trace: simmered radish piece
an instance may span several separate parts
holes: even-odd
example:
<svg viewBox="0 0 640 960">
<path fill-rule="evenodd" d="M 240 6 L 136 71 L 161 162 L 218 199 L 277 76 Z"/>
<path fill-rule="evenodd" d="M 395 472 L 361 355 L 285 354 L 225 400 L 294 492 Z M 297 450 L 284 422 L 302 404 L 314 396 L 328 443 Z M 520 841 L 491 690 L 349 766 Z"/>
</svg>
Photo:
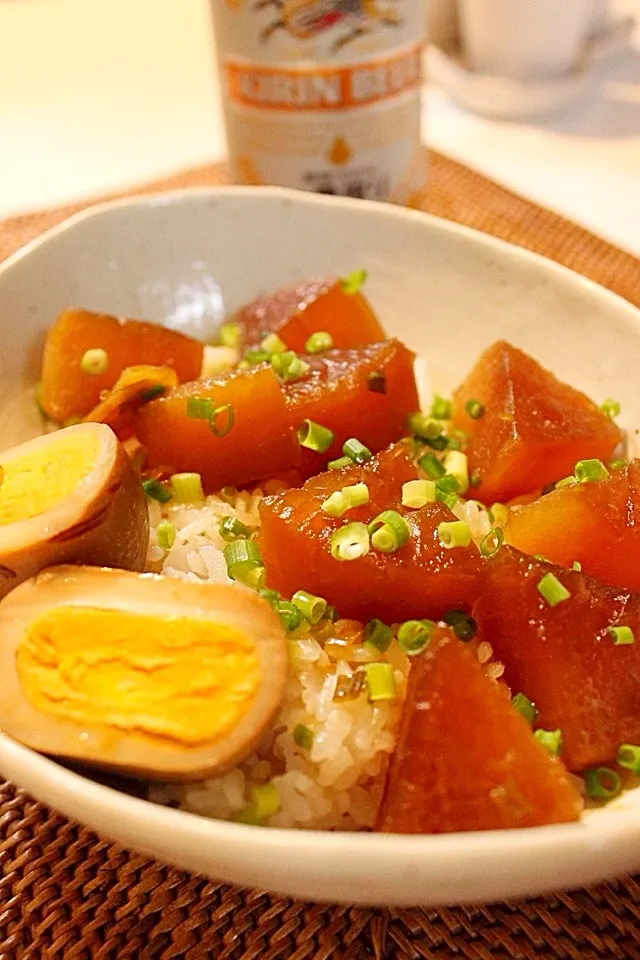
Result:
<svg viewBox="0 0 640 960">
<path fill-rule="evenodd" d="M 40 437 L 1 453 L 2 483 L 0 487 L 0 597 L 41 569 L 54 563 L 68 562 L 89 563 L 142 570 L 145 561 L 148 539 L 148 512 L 144 492 L 127 455 L 110 428 L 101 424 L 80 424 Z"/>
<path fill-rule="evenodd" d="M 96 407 L 83 419 L 87 422 L 98 422 L 107 424 L 122 441 L 129 439 L 134 433 L 134 410 L 144 403 L 163 395 L 178 384 L 177 373 L 170 367 L 161 367 L 146 365 L 139 365 L 126 368 L 111 389 L 106 394 Z"/>
<path fill-rule="evenodd" d="M 293 423 L 296 429 L 306 418 L 333 431 L 334 440 L 330 447 L 321 453 L 304 450 L 302 464 L 306 476 L 323 469 L 327 461 L 341 455 L 343 442 L 354 436 L 376 453 L 406 433 L 407 417 L 419 407 L 413 368 L 414 354 L 396 339 L 349 350 L 337 350 L 304 359 L 311 365 L 311 372 L 298 381 L 283 384 Z"/>
<path fill-rule="evenodd" d="M 39 751 L 155 779 L 202 780 L 239 762 L 249 754 L 281 705 L 287 674 L 287 650 L 283 627 L 269 605 L 255 594 L 235 587 L 194 583 L 91 567 L 58 567 L 44 571 L 15 590 L 0 605 L 0 671 L 3 677 L 3 694 L 0 700 L 0 727 L 7 734 Z"/>
<path fill-rule="evenodd" d="M 447 630 L 435 633 L 427 651 L 412 661 L 396 749 L 392 759 L 376 830 L 395 833 L 440 833 L 517 828 L 573 821 L 579 819 L 582 803 L 561 762 L 551 757 L 533 736 L 530 726 L 511 704 L 504 688 L 486 676 L 473 653 Z"/>
<path fill-rule="evenodd" d="M 513 692 L 523 692 L 539 710 L 538 725 L 544 729 L 562 731 L 563 744 L 562 757 L 571 771 L 614 760 L 619 745 L 624 742 L 640 743 L 640 595 L 602 585 L 594 579 L 537 560 L 505 546 L 488 563 L 483 591 L 474 609 L 480 632 L 492 644 L 495 657 L 506 664 L 505 680 Z"/>
<path fill-rule="evenodd" d="M 380 454 L 364 465 L 324 473 L 307 481 L 301 489 L 290 489 L 260 502 L 261 527 L 260 540 L 268 585 L 288 597 L 300 588 L 323 597 L 338 609 L 341 616 L 362 620 L 377 617 L 389 623 L 410 618 L 439 617 L 452 608 L 471 605 L 477 593 L 482 559 L 474 545 L 447 549 L 441 544 L 437 531 L 439 523 L 455 520 L 448 508 L 441 503 L 430 503 L 420 509 L 410 510 L 401 506 L 401 484 L 417 476 L 406 446 L 399 444 Z M 395 510 L 408 523 L 409 537 L 395 552 L 380 552 L 373 547 L 354 559 L 337 559 L 332 553 L 333 534 L 354 522 L 360 524 L 359 531 L 385 510 Z M 365 484 L 369 495 L 368 503 L 350 509 L 339 518 L 326 513 L 326 502 L 331 494 L 360 483 Z"/>
<path fill-rule="evenodd" d="M 640 554 L 640 461 L 636 460 L 623 469 L 616 470 L 606 479 L 563 486 L 519 509 L 510 511 L 505 540 L 525 553 L 542 555 L 555 564 L 570 568 L 574 561 L 579 561 L 583 572 L 611 585 L 640 591 L 640 566 L 637 559 Z"/>
<path fill-rule="evenodd" d="M 112 388 L 125 368 L 142 364 L 173 367 L 180 381 L 193 380 L 200 374 L 204 345 L 178 332 L 150 323 L 134 320 L 125 320 L 80 309 L 62 311 L 48 332 L 45 344 L 39 400 L 46 414 L 58 423 L 73 417 L 84 417 L 99 403 L 102 391 Z"/>
<path fill-rule="evenodd" d="M 329 333 L 335 348 L 348 348 L 383 340 L 386 335 L 366 298 L 354 288 L 357 284 L 331 277 L 307 281 L 258 298 L 240 310 L 234 319 L 240 326 L 245 346 L 257 347 L 268 333 L 276 333 L 291 350 L 304 353 L 308 339 L 313 333 L 322 332 Z"/>
<path fill-rule="evenodd" d="M 576 462 L 588 458 L 607 460 L 622 438 L 620 429 L 585 395 L 559 380 L 535 360 L 505 341 L 498 341 L 486 350 L 454 395 L 453 418 L 455 427 L 469 435 L 468 455 L 470 476 L 476 481 L 474 496 L 483 502 L 507 501 L 520 495 L 539 490 L 547 484 L 572 473 Z"/>
<path fill-rule="evenodd" d="M 300 456 L 298 443 L 279 380 L 271 367 L 261 366 L 184 384 L 139 408 L 136 414 L 136 434 L 147 452 L 147 467 L 168 466 L 175 472 L 199 472 L 206 487 L 211 491 L 226 485 L 237 485 L 275 476 L 279 473 L 297 466 Z"/>
</svg>

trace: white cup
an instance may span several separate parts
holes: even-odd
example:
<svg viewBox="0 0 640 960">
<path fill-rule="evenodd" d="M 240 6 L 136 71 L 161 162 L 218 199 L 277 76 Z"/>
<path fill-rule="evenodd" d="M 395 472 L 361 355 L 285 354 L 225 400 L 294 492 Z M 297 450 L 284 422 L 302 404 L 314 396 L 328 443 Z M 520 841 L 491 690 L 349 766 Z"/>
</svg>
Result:
<svg viewBox="0 0 640 960">
<path fill-rule="evenodd" d="M 477 73 L 523 79 L 549 79 L 568 73 L 578 60 L 581 49 L 591 30 L 594 13 L 594 0 L 459 0 L 460 27 L 463 47 L 469 65 Z"/>
</svg>

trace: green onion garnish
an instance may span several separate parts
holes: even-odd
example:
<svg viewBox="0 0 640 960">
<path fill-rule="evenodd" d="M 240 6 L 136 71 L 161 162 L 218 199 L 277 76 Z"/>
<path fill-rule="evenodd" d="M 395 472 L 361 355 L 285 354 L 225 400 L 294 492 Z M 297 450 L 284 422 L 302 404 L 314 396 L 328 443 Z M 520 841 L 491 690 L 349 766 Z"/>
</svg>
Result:
<svg viewBox="0 0 640 960">
<path fill-rule="evenodd" d="M 490 507 L 490 512 L 493 518 L 492 522 L 501 527 L 507 523 L 509 513 L 509 509 L 504 503 L 496 502 Z"/>
<path fill-rule="evenodd" d="M 551 731 L 542 729 L 538 729 L 534 733 L 535 738 L 547 751 L 551 756 L 557 756 L 561 753 L 563 745 L 562 736 L 562 731 L 558 729 Z"/>
<path fill-rule="evenodd" d="M 445 475 L 446 471 L 440 460 L 436 456 L 434 453 L 429 452 L 422 456 L 418 461 L 419 466 L 427 475 L 431 480 L 439 480 Z"/>
<path fill-rule="evenodd" d="M 584 780 L 586 793 L 589 798 L 604 801 L 610 801 L 616 797 L 621 793 L 622 787 L 621 779 L 617 773 L 609 768 L 603 767 L 592 768 L 584 772 Z"/>
<path fill-rule="evenodd" d="M 256 818 L 259 822 L 263 821 L 278 811 L 280 807 L 280 798 L 277 787 L 271 782 L 259 785 L 252 785 L 250 789 L 250 806 L 255 812 Z"/>
<path fill-rule="evenodd" d="M 340 517 L 350 509 L 363 505 L 369 502 L 369 489 L 365 483 L 358 483 L 344 488 L 331 494 L 321 505 L 322 511 L 333 517 Z"/>
<path fill-rule="evenodd" d="M 226 347 L 234 348 L 238 346 L 241 340 L 242 332 L 239 324 L 232 322 L 226 322 L 220 327 L 218 333 L 218 337 L 220 344 Z"/>
<path fill-rule="evenodd" d="M 485 407 L 478 399 L 469 399 L 465 405 L 465 411 L 471 419 L 478 420 L 485 414 Z"/>
<path fill-rule="evenodd" d="M 227 403 L 217 407 L 213 410 L 208 422 L 211 433 L 217 437 L 222 437 L 227 435 L 233 427 L 235 420 L 235 411 L 231 404 Z"/>
<path fill-rule="evenodd" d="M 194 397 L 190 396 L 186 402 L 186 414 L 189 418 L 209 420 L 213 413 L 214 407 L 213 401 L 209 398 Z"/>
<path fill-rule="evenodd" d="M 602 461 L 598 459 L 586 459 L 576 463 L 574 472 L 576 480 L 580 482 L 598 481 L 606 479 L 609 475 L 609 472 Z"/>
<path fill-rule="evenodd" d="M 453 609 L 447 612 L 443 617 L 443 622 L 449 626 L 460 640 L 467 642 L 474 638 L 477 632 L 477 625 L 475 619 L 462 610 Z"/>
<path fill-rule="evenodd" d="M 460 547 L 467 547 L 471 541 L 471 533 L 468 525 L 465 521 L 458 520 L 450 522 L 441 522 L 438 526 L 437 530 L 441 545 L 448 549 Z"/>
<path fill-rule="evenodd" d="M 286 631 L 293 631 L 299 627 L 302 621 L 302 614 L 298 607 L 291 602 L 284 600 L 276 601 L 274 608 L 280 619 Z"/>
<path fill-rule="evenodd" d="M 302 378 L 311 368 L 307 362 L 300 359 L 294 351 L 286 351 L 283 353 L 274 353 L 269 358 L 272 366 L 278 375 L 284 380 L 290 382 L 296 381 Z"/>
<path fill-rule="evenodd" d="M 456 494 L 449 494 L 437 489 L 436 490 L 436 501 L 441 502 L 448 507 L 451 512 L 458 506 L 459 499 Z"/>
<path fill-rule="evenodd" d="M 300 611 L 305 619 L 313 625 L 317 624 L 323 617 L 327 606 L 326 600 L 303 590 L 298 590 L 292 597 L 292 602 Z"/>
<path fill-rule="evenodd" d="M 176 534 L 176 529 L 174 524 L 169 521 L 162 521 L 157 525 L 156 534 L 158 546 L 164 550 L 169 550 L 175 542 Z"/>
<path fill-rule="evenodd" d="M 619 402 L 611 398 L 607 398 L 602 404 L 600 408 L 602 412 L 612 418 L 613 418 L 619 415 L 621 411 L 621 407 Z"/>
<path fill-rule="evenodd" d="M 415 412 L 409 416 L 408 423 L 409 429 L 412 434 L 424 440 L 433 440 L 439 437 L 442 433 L 442 421 L 428 416 L 420 412 Z"/>
<path fill-rule="evenodd" d="M 423 438 L 424 442 L 431 448 L 440 452 L 448 448 L 449 444 L 449 438 L 443 434 L 429 439 Z"/>
<path fill-rule="evenodd" d="M 522 693 L 517 693 L 511 698 L 511 703 L 532 727 L 538 716 L 538 712 L 533 702 Z"/>
<path fill-rule="evenodd" d="M 223 553 L 229 578 L 254 589 L 259 589 L 263 586 L 265 570 L 259 548 L 255 542 L 245 539 L 239 539 L 227 544 L 224 548 Z"/>
<path fill-rule="evenodd" d="M 302 724 L 297 724 L 294 728 L 292 736 L 295 744 L 302 749 L 306 750 L 310 750 L 313 745 L 314 737 L 312 730 L 308 727 Z"/>
<path fill-rule="evenodd" d="M 421 508 L 430 502 L 434 502 L 436 498 L 436 483 L 432 480 L 412 480 L 404 483 L 402 487 L 402 502 L 403 506 L 415 509 Z"/>
<path fill-rule="evenodd" d="M 339 615 L 338 611 L 336 607 L 328 604 L 325 610 L 324 619 L 334 623 L 339 619 Z"/>
<path fill-rule="evenodd" d="M 363 464 L 372 458 L 372 452 L 356 438 L 349 438 L 343 445 L 343 454 L 356 464 Z"/>
<path fill-rule="evenodd" d="M 444 457 L 443 463 L 447 475 L 453 476 L 456 480 L 458 485 L 456 492 L 463 494 L 468 490 L 469 486 L 468 463 L 467 455 L 461 451 L 455 450 L 450 450 Z"/>
<path fill-rule="evenodd" d="M 608 628 L 608 632 L 615 645 L 631 645 L 635 643 L 635 638 L 633 630 L 627 626 L 612 626 Z"/>
<path fill-rule="evenodd" d="M 363 667 L 370 702 L 393 700 L 397 695 L 397 690 L 393 668 L 391 664 L 384 662 L 368 663 Z"/>
<path fill-rule="evenodd" d="M 409 620 L 402 623 L 399 627 L 397 633 L 398 644 L 403 652 L 409 656 L 413 656 L 423 651 L 427 646 L 430 640 L 431 635 L 431 631 L 433 624 L 429 621 Z"/>
<path fill-rule="evenodd" d="M 190 503 L 203 500 L 204 498 L 200 474 L 193 472 L 172 474 L 170 480 L 174 496 L 177 503 Z"/>
<path fill-rule="evenodd" d="M 363 639 L 364 644 L 375 649 L 381 653 L 386 652 L 390 645 L 393 638 L 393 632 L 390 627 L 378 619 L 372 619 L 364 626 Z"/>
<path fill-rule="evenodd" d="M 350 457 L 342 456 L 342 457 L 332 460 L 327 463 L 327 469 L 332 470 L 337 470 L 352 466 L 353 462 Z"/>
<path fill-rule="evenodd" d="M 569 476 L 565 477 L 555 483 L 555 489 L 562 489 L 560 488 L 576 485 L 577 481 L 574 475 Z"/>
<path fill-rule="evenodd" d="M 554 607 L 560 603 L 567 600 L 571 595 L 569 590 L 563 585 L 553 573 L 549 572 L 540 579 L 537 585 L 538 591 L 550 606 Z"/>
<path fill-rule="evenodd" d="M 264 350 L 256 349 L 248 349 L 244 355 L 244 361 L 250 366 L 254 366 L 268 361 L 273 357 L 280 356 L 275 354 L 271 355 Z"/>
<path fill-rule="evenodd" d="M 333 346 L 333 339 L 331 334 L 325 331 L 316 331 L 307 340 L 304 346 L 305 352 L 313 354 L 322 352 L 331 349 Z"/>
<path fill-rule="evenodd" d="M 340 283 L 343 291 L 348 294 L 355 294 L 359 292 L 367 277 L 367 271 L 361 268 L 354 271 L 341 279 Z"/>
<path fill-rule="evenodd" d="M 483 557 L 490 558 L 494 556 L 499 550 L 502 545 L 504 538 L 503 530 L 499 528 L 494 528 L 483 538 L 480 544 L 480 551 Z"/>
<path fill-rule="evenodd" d="M 227 542 L 232 542 L 240 538 L 245 538 L 249 537 L 251 532 L 250 528 L 242 523 L 237 517 L 227 516 L 220 523 L 218 531 L 221 537 Z"/>
<path fill-rule="evenodd" d="M 264 599 L 275 609 L 275 607 L 280 598 L 279 593 L 275 590 L 268 588 L 261 588 L 258 592 L 260 597 Z"/>
<path fill-rule="evenodd" d="M 326 452 L 331 445 L 334 439 L 334 435 L 333 431 L 311 420 L 305 419 L 298 429 L 297 434 L 300 445 L 315 452 L 322 453 Z"/>
<path fill-rule="evenodd" d="M 336 559 L 342 561 L 351 561 L 366 555 L 370 548 L 370 539 L 367 527 L 363 522 L 351 522 L 333 532 L 331 537 L 330 550 L 332 556 Z"/>
<path fill-rule="evenodd" d="M 260 350 L 263 351 L 269 355 L 276 353 L 283 353 L 287 351 L 287 346 L 281 338 L 276 333 L 272 332 L 264 337 L 260 344 Z"/>
<path fill-rule="evenodd" d="M 457 478 L 451 474 L 446 474 L 436 482 L 436 500 L 440 500 L 442 498 L 438 494 L 450 494 L 459 492 L 459 483 Z"/>
<path fill-rule="evenodd" d="M 165 503 L 172 499 L 172 493 L 167 487 L 167 486 L 152 478 L 142 481 L 142 486 L 144 491 L 149 498 L 156 500 L 161 503 Z"/>
<path fill-rule="evenodd" d="M 390 553 L 397 551 L 409 538 L 411 532 L 408 523 L 396 510 L 386 510 L 381 513 L 369 523 L 368 530 L 371 540 L 371 546 L 379 552 Z"/>
<path fill-rule="evenodd" d="M 141 392 L 140 397 L 141 402 L 148 402 L 161 396 L 164 394 L 166 389 L 164 385 L 160 384 L 156 384 L 151 387 Z"/>
<path fill-rule="evenodd" d="M 618 765 L 633 772 L 636 776 L 640 774 L 640 746 L 626 743 L 622 743 L 619 748 L 617 755 L 617 761 Z"/>
<path fill-rule="evenodd" d="M 83 372 L 90 375 L 101 375 L 107 371 L 109 364 L 109 358 L 107 352 L 101 348 L 94 348 L 86 351 L 83 355 L 80 361 L 80 367 Z"/>
<path fill-rule="evenodd" d="M 436 394 L 433 399 L 430 411 L 430 416 L 439 420 L 450 420 L 452 413 L 452 405 L 450 401 Z"/>
<path fill-rule="evenodd" d="M 367 376 L 367 389 L 371 392 L 379 393 L 383 395 L 387 393 L 387 379 L 385 374 L 380 371 L 369 372 Z"/>
<path fill-rule="evenodd" d="M 582 570 L 582 566 L 580 562 L 578 561 L 573 561 L 571 569 L 575 572 L 581 572 Z"/>
</svg>

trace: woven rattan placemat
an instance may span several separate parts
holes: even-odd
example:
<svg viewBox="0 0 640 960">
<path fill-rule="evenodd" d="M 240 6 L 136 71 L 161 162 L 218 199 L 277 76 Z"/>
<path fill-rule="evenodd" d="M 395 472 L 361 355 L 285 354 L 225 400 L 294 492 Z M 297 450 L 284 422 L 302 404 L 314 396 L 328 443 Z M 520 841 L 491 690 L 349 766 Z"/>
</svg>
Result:
<svg viewBox="0 0 640 960">
<path fill-rule="evenodd" d="M 640 885 L 632 878 L 573 893 L 487 907 L 454 907 L 445 909 L 371 910 L 306 904 L 210 882 L 127 852 L 57 814 L 8 784 L 0 785 L 0 960 L 145 960 L 200 960 L 441 960 L 448 957 L 475 960 L 640 960 Z M 429 211 L 489 232 L 552 258 L 584 274 L 640 305 L 640 262 L 575 225 L 516 196 L 449 159 L 432 153 L 430 183 L 422 205 Z M 0 224 L 0 259 L 82 206 L 15 218 Z M 137 192 L 224 183 L 224 170 L 206 166 L 146 187 Z"/>
</svg>

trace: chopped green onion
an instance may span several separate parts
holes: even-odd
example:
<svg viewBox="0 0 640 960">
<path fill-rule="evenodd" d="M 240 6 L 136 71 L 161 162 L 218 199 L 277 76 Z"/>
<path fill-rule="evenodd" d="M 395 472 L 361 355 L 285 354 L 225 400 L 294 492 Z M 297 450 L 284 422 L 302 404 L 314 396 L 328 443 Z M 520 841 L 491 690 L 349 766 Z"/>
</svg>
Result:
<svg viewBox="0 0 640 960">
<path fill-rule="evenodd" d="M 462 441 L 455 435 L 450 434 L 446 436 L 447 445 L 447 450 L 454 451 L 461 450 L 462 446 Z"/>
<path fill-rule="evenodd" d="M 430 502 L 434 502 L 436 498 L 436 483 L 432 480 L 412 480 L 404 483 L 402 487 L 402 505 L 409 508 L 418 509 Z"/>
<path fill-rule="evenodd" d="M 571 475 L 563 478 L 555 483 L 555 489 L 562 489 L 560 488 L 576 485 L 577 481 L 575 476 Z"/>
<path fill-rule="evenodd" d="M 350 457 L 342 456 L 342 457 L 332 460 L 327 463 L 327 468 L 330 470 L 337 470 L 352 466 L 353 462 Z"/>
<path fill-rule="evenodd" d="M 251 532 L 250 528 L 242 523 L 237 517 L 227 516 L 220 523 L 218 532 L 222 538 L 227 542 L 232 542 L 240 538 L 245 538 L 249 537 Z"/>
<path fill-rule="evenodd" d="M 218 337 L 220 344 L 226 347 L 234 348 L 239 345 L 242 337 L 242 332 L 238 323 L 232 322 L 226 322 L 220 327 L 218 333 Z"/>
<path fill-rule="evenodd" d="M 259 785 L 252 785 L 250 789 L 250 805 L 255 812 L 256 817 L 258 821 L 263 821 L 278 811 L 280 807 L 280 797 L 277 787 L 271 782 Z"/>
<path fill-rule="evenodd" d="M 327 606 L 326 600 L 303 590 L 298 590 L 292 597 L 292 602 L 300 611 L 305 619 L 313 625 L 317 624 L 323 617 Z"/>
<path fill-rule="evenodd" d="M 440 500 L 442 498 L 438 494 L 444 494 L 459 493 L 459 483 L 457 478 L 451 474 L 446 474 L 436 482 L 436 500 Z"/>
<path fill-rule="evenodd" d="M 328 604 L 325 610 L 324 619 L 334 623 L 339 619 L 339 615 L 338 611 L 336 607 Z"/>
<path fill-rule="evenodd" d="M 450 626 L 457 637 L 462 641 L 467 642 L 474 638 L 477 632 L 477 625 L 475 619 L 462 610 L 453 609 L 447 612 L 443 618 L 443 622 Z"/>
<path fill-rule="evenodd" d="M 577 481 L 584 482 L 604 480 L 609 476 L 609 472 L 601 460 L 597 459 L 586 459 L 576 463 L 574 472 Z"/>
<path fill-rule="evenodd" d="M 361 268 L 354 271 L 340 280 L 342 291 L 349 294 L 355 294 L 359 292 L 367 277 L 367 271 Z"/>
<path fill-rule="evenodd" d="M 478 399 L 469 399 L 465 405 L 465 411 L 471 419 L 478 420 L 485 414 L 485 407 Z"/>
<path fill-rule="evenodd" d="M 260 597 L 264 599 L 275 609 L 275 605 L 276 605 L 280 598 L 279 593 L 275 590 L 268 588 L 261 588 L 258 592 Z"/>
<path fill-rule="evenodd" d="M 331 349 L 333 346 L 333 339 L 330 333 L 323 331 L 316 331 L 307 340 L 304 346 L 305 352 L 313 354 L 325 351 Z"/>
<path fill-rule="evenodd" d="M 616 797 L 621 793 L 622 787 L 621 779 L 617 773 L 609 768 L 603 767 L 592 768 L 584 772 L 584 780 L 586 793 L 589 798 L 604 801 L 610 801 Z"/>
<path fill-rule="evenodd" d="M 441 545 L 448 549 L 460 547 L 467 547 L 471 541 L 471 534 L 469 526 L 465 521 L 458 520 L 450 522 L 441 522 L 438 526 L 437 530 Z"/>
<path fill-rule="evenodd" d="M 408 523 L 397 511 L 388 510 L 382 512 L 369 523 L 368 530 L 371 540 L 371 546 L 378 551 L 385 553 L 391 553 L 397 551 L 409 538 L 411 532 Z"/>
<path fill-rule="evenodd" d="M 538 729 L 534 733 L 535 738 L 545 749 L 551 756 L 557 756 L 562 752 L 563 744 L 562 731 L 558 729 L 551 731 L 542 729 Z"/>
<path fill-rule="evenodd" d="M 274 609 L 278 615 L 285 629 L 289 632 L 293 631 L 299 627 L 302 621 L 302 614 L 298 607 L 289 601 L 281 600 L 276 602 Z"/>
<path fill-rule="evenodd" d="M 448 448 L 449 442 L 448 437 L 443 434 L 434 438 L 426 439 L 423 438 L 423 442 L 433 449 L 438 451 L 442 451 Z"/>
<path fill-rule="evenodd" d="M 511 703 L 532 727 L 538 716 L 538 712 L 533 702 L 522 693 L 517 693 L 511 698 Z"/>
<path fill-rule="evenodd" d="M 283 353 L 275 353 L 270 356 L 270 362 L 276 372 L 283 380 L 291 382 L 301 379 L 311 368 L 307 362 L 300 359 L 294 351 L 286 351 Z"/>
<path fill-rule="evenodd" d="M 140 393 L 140 400 L 143 402 L 148 402 L 161 396 L 164 394 L 166 389 L 164 385 L 160 384 L 156 384 Z"/>
<path fill-rule="evenodd" d="M 313 745 L 314 737 L 312 730 L 303 724 L 297 724 L 294 728 L 292 736 L 295 744 L 302 749 L 306 750 L 310 750 Z"/>
<path fill-rule="evenodd" d="M 635 643 L 635 636 L 633 630 L 627 626 L 612 626 L 608 628 L 608 632 L 615 645 L 631 645 Z"/>
<path fill-rule="evenodd" d="M 250 349 L 245 352 L 244 360 L 249 366 L 253 366 L 269 361 L 271 357 L 280 356 L 275 354 L 271 355 L 264 350 L 256 349 Z"/>
<path fill-rule="evenodd" d="M 433 624 L 429 621 L 409 620 L 402 623 L 399 627 L 397 633 L 398 644 L 403 652 L 409 656 L 413 656 L 423 651 L 427 646 L 431 637 L 431 631 Z"/>
<path fill-rule="evenodd" d="M 372 458 L 372 452 L 356 438 L 349 438 L 343 445 L 343 454 L 356 464 L 363 464 Z"/>
<path fill-rule="evenodd" d="M 364 626 L 363 639 L 364 644 L 375 649 L 381 653 L 386 652 L 390 645 L 393 638 L 393 632 L 390 627 L 378 619 L 372 619 Z"/>
<path fill-rule="evenodd" d="M 169 521 L 162 521 L 157 525 L 156 532 L 158 546 L 165 550 L 169 550 L 175 542 L 176 534 L 176 529 L 174 524 Z"/>
<path fill-rule="evenodd" d="M 385 701 L 395 699 L 397 695 L 397 690 L 393 668 L 391 664 L 384 662 L 367 663 L 363 668 L 370 702 Z"/>
<path fill-rule="evenodd" d="M 333 532 L 331 538 L 330 551 L 333 558 L 342 561 L 351 561 L 366 555 L 370 548 L 370 540 L 367 526 L 360 522 L 351 522 Z"/>
<path fill-rule="evenodd" d="M 582 570 L 582 566 L 580 562 L 578 561 L 573 561 L 571 569 L 575 572 L 581 572 Z"/>
<path fill-rule="evenodd" d="M 450 420 L 452 413 L 452 405 L 450 401 L 436 394 L 433 399 L 430 411 L 430 416 L 439 420 Z"/>
<path fill-rule="evenodd" d="M 260 350 L 265 352 L 269 355 L 276 353 L 283 353 L 287 351 L 287 346 L 281 338 L 276 333 L 271 332 L 260 342 Z"/>
<path fill-rule="evenodd" d="M 445 455 L 443 462 L 447 475 L 453 476 L 456 480 L 458 484 L 458 488 L 455 492 L 463 494 L 468 490 L 469 486 L 468 463 L 467 455 L 460 451 L 452 450 Z"/>
<path fill-rule="evenodd" d="M 369 502 L 369 489 L 365 483 L 358 483 L 344 488 L 331 494 L 321 505 L 321 509 L 330 516 L 337 517 L 341 516 L 350 509 L 363 505 Z"/>
<path fill-rule="evenodd" d="M 226 403 L 213 409 L 212 413 L 209 419 L 209 428 L 212 434 L 217 437 L 222 437 L 227 435 L 233 427 L 235 420 L 235 412 L 232 404 Z"/>
<path fill-rule="evenodd" d="M 311 420 L 305 419 L 297 430 L 298 440 L 301 446 L 316 452 L 322 453 L 326 452 L 331 445 L 334 439 L 334 435 L 333 431 Z"/>
<path fill-rule="evenodd" d="M 265 570 L 259 548 L 255 542 L 245 539 L 239 539 L 227 544 L 224 548 L 223 553 L 229 578 L 254 589 L 259 589 L 263 586 Z"/>
<path fill-rule="evenodd" d="M 509 512 L 508 507 L 501 503 L 497 502 L 491 505 L 490 511 L 493 516 L 493 522 L 498 526 L 502 527 L 507 523 Z"/>
<path fill-rule="evenodd" d="M 175 499 L 177 503 L 190 503 L 203 500 L 204 498 L 200 474 L 193 472 L 179 473 L 173 474 L 170 479 Z"/>
<path fill-rule="evenodd" d="M 428 416 L 420 412 L 415 412 L 409 416 L 408 424 L 410 432 L 414 435 L 424 440 L 433 440 L 439 437 L 442 433 L 442 421 Z"/>
<path fill-rule="evenodd" d="M 189 418 L 209 420 L 213 413 L 214 409 L 213 401 L 209 398 L 195 397 L 189 396 L 186 402 L 186 414 Z"/>
<path fill-rule="evenodd" d="M 499 528 L 494 528 L 483 538 L 480 544 L 480 551 L 483 557 L 490 558 L 494 556 L 499 550 L 502 545 L 504 538 L 503 530 Z"/>
<path fill-rule="evenodd" d="M 618 765 L 633 772 L 636 776 L 640 774 L 640 746 L 626 743 L 622 743 L 619 748 L 617 755 L 617 761 Z"/>
<path fill-rule="evenodd" d="M 439 480 L 445 475 L 446 471 L 439 458 L 438 459 L 434 453 L 429 452 L 421 457 L 418 461 L 419 466 L 427 475 L 431 480 Z"/>
<path fill-rule="evenodd" d="M 80 361 L 80 367 L 83 373 L 93 375 L 101 375 L 107 371 L 109 364 L 109 358 L 107 352 L 101 348 L 94 348 L 86 351 L 83 355 Z"/>
<path fill-rule="evenodd" d="M 610 465 L 610 469 L 611 471 L 615 470 L 622 469 L 628 465 L 628 459 L 617 459 L 619 460 L 612 461 Z"/>
<path fill-rule="evenodd" d="M 619 402 L 611 398 L 607 398 L 602 404 L 600 408 L 602 412 L 612 418 L 613 418 L 619 415 L 621 411 L 621 407 Z"/>
<path fill-rule="evenodd" d="M 554 607 L 560 603 L 569 599 L 571 595 L 569 590 L 563 585 L 553 573 L 547 572 L 540 580 L 537 585 L 538 591 L 550 606 Z"/>
<path fill-rule="evenodd" d="M 371 392 L 377 393 L 385 395 L 387 392 L 387 379 L 385 374 L 380 371 L 372 371 L 367 376 L 367 389 Z"/>
<path fill-rule="evenodd" d="M 161 503 L 165 503 L 172 499 L 172 493 L 166 486 L 154 478 L 142 481 L 142 486 L 144 491 L 149 498 L 156 500 Z"/>
</svg>

